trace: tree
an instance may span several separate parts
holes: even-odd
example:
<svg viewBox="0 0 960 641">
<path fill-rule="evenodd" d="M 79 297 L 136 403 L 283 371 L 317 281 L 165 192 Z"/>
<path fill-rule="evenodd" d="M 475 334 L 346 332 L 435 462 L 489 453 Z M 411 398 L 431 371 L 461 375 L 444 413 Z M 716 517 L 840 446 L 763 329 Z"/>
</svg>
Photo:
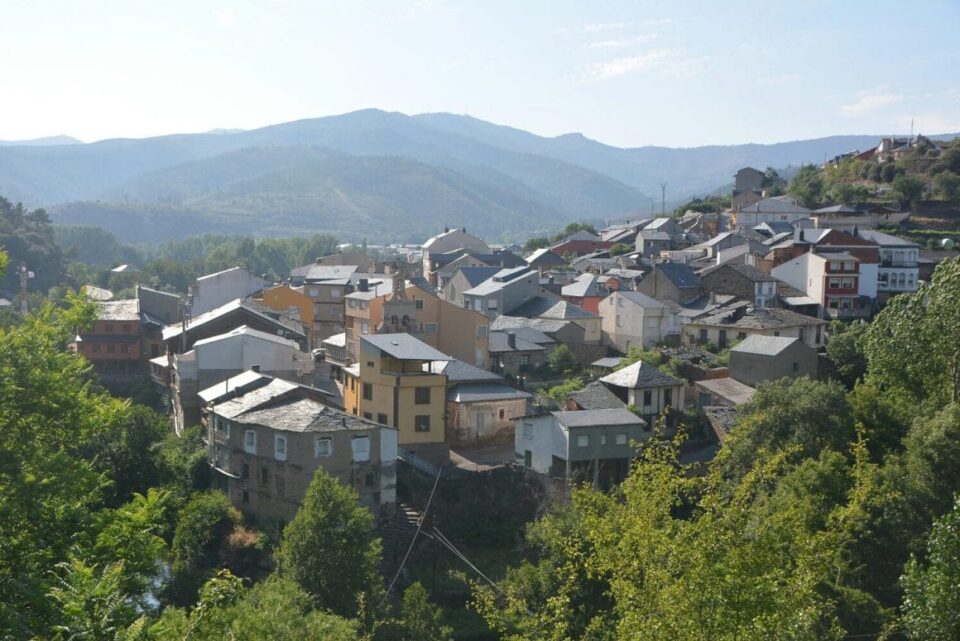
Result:
<svg viewBox="0 0 960 641">
<path fill-rule="evenodd" d="M 356 615 L 361 595 L 376 595 L 382 590 L 377 569 L 381 554 L 381 541 L 373 536 L 373 517 L 368 509 L 358 504 L 355 491 L 341 484 L 319 467 L 308 488 L 299 512 L 284 530 L 282 543 L 277 554 L 281 574 L 296 581 L 311 597 L 316 606 L 344 616 Z"/>
<path fill-rule="evenodd" d="M 827 355 L 833 365 L 838 378 L 848 389 L 852 389 L 858 380 L 865 375 L 867 363 L 866 358 L 860 345 L 860 341 L 868 326 L 865 322 L 859 321 L 846 325 L 841 321 L 833 321 L 831 325 L 826 350 Z"/>
<path fill-rule="evenodd" d="M 172 601 L 179 604 L 190 603 L 195 599 L 197 589 L 223 561 L 224 544 L 227 538 L 241 521 L 240 513 L 233 507 L 225 494 L 216 489 L 196 493 L 180 511 L 172 545 L 172 550 L 174 580 L 170 588 Z"/>
<path fill-rule="evenodd" d="M 562 343 L 555 346 L 547 355 L 547 363 L 552 371 L 559 374 L 575 369 L 578 365 L 578 362 L 570 347 Z"/>
<path fill-rule="evenodd" d="M 956 312 L 956 303 L 960 298 L 960 258 L 952 258 L 942 262 L 937 268 L 929 284 L 922 283 L 915 294 L 894 297 L 873 321 L 862 337 L 862 342 L 868 362 L 869 377 L 882 388 L 898 388 L 908 393 L 916 403 L 929 402 L 941 407 L 947 399 L 960 400 L 960 316 Z"/>
<path fill-rule="evenodd" d="M 952 202 L 960 200 L 960 175 L 947 171 L 934 175 L 933 182 L 933 186 L 936 191 L 944 200 Z"/>
<path fill-rule="evenodd" d="M 449 641 L 453 629 L 442 624 L 443 611 L 437 606 L 429 602 L 427 591 L 419 582 L 415 582 L 404 591 L 402 602 L 400 622 L 403 632 L 400 638 L 404 641 Z"/>
<path fill-rule="evenodd" d="M 95 641 L 116 641 L 123 638 L 123 631 L 136 620 L 136 611 L 121 589 L 121 578 L 123 574 L 122 562 L 111 564 L 101 569 L 74 559 L 58 564 L 57 584 L 49 590 L 49 596 L 59 607 L 60 615 L 59 622 L 53 626 L 53 639 L 66 641 L 80 639 Z"/>
<path fill-rule="evenodd" d="M 912 206 L 921 199 L 926 187 L 925 182 L 919 178 L 902 174 L 896 176 L 892 182 L 892 188 L 894 195 L 903 207 Z"/>
<path fill-rule="evenodd" d="M 815 165 L 805 165 L 800 168 L 791 181 L 789 189 L 789 193 L 799 199 L 807 208 L 814 208 L 820 205 L 824 191 L 824 185 L 822 176 L 820 171 Z"/>
<path fill-rule="evenodd" d="M 620 243 L 617 243 L 608 250 L 611 257 L 617 256 L 630 253 L 634 251 L 634 247 Z"/>
<path fill-rule="evenodd" d="M 772 167 L 767 167 L 761 185 L 768 195 L 772 196 L 781 195 L 787 187 L 787 181 L 781 177 L 777 170 Z"/>
<path fill-rule="evenodd" d="M 936 521 L 927 544 L 927 558 L 925 563 L 921 563 L 916 556 L 912 557 L 905 569 L 903 580 L 905 595 L 903 606 L 903 620 L 908 638 L 927 641 L 948 641 L 960 638 L 960 592 L 957 588 L 960 583 L 960 500 L 956 501 L 952 510 Z"/>
<path fill-rule="evenodd" d="M 851 409 L 842 386 L 834 382 L 819 382 L 804 377 L 795 379 L 787 378 L 761 383 L 750 402 L 738 408 L 737 422 L 718 458 L 718 463 L 736 479 L 748 472 L 762 451 L 776 452 L 793 449 L 798 456 L 815 457 L 827 449 L 839 452 L 848 452 L 855 438 Z"/>
</svg>

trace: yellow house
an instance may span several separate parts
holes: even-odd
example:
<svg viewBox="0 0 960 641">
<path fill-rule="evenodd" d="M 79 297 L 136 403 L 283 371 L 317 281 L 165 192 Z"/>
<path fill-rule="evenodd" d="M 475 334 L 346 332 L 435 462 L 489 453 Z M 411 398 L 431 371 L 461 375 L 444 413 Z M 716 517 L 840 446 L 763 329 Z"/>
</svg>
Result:
<svg viewBox="0 0 960 641">
<path fill-rule="evenodd" d="M 293 308 L 298 310 L 299 318 L 309 330 L 311 346 L 319 345 L 319 341 L 314 334 L 314 307 L 312 299 L 304 293 L 304 287 L 290 287 L 287 283 L 263 290 L 263 304 L 268 308 L 280 311 L 287 311 Z"/>
<path fill-rule="evenodd" d="M 448 447 L 446 441 L 446 375 L 431 372 L 430 362 L 451 360 L 451 358 L 407 333 L 375 334 L 361 337 L 357 362 L 344 370 L 344 405 L 346 411 L 397 429 L 399 446 L 429 461 L 448 460 Z"/>
</svg>

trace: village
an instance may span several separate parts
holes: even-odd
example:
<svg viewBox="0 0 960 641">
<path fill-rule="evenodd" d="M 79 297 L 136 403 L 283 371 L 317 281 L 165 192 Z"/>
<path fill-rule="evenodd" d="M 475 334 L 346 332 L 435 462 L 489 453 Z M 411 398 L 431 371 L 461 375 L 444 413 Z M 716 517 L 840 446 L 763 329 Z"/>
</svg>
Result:
<svg viewBox="0 0 960 641">
<path fill-rule="evenodd" d="M 416 247 L 403 247 L 398 259 L 380 262 L 359 250 L 334 253 L 292 270 L 284 282 L 270 282 L 239 267 L 204 276 L 179 295 L 136 285 L 136 299 L 102 301 L 96 326 L 77 336 L 72 348 L 91 361 L 104 386 L 120 394 L 145 373 L 160 389 L 176 433 L 201 424 L 212 481 L 246 515 L 256 521 L 289 522 L 296 514 L 316 469 L 321 468 L 355 491 L 386 531 L 399 517 L 413 531 L 428 506 L 414 505 L 403 479 L 484 474 L 503 468 L 520 471 L 542 490 L 545 502 L 563 501 L 577 484 L 607 489 L 625 479 L 639 447 L 654 434 L 685 432 L 684 461 L 693 466 L 710 460 L 759 384 L 785 378 L 828 379 L 832 373 L 825 351 L 833 321 L 869 320 L 892 295 L 915 292 L 946 252 L 931 251 L 892 232 L 911 215 L 888 207 L 830 206 L 810 211 L 792 196 L 767 194 L 762 171 L 746 166 L 735 174 L 731 206 L 727 211 L 629 219 L 596 230 L 581 226 L 554 244 L 525 253 L 518 246 L 494 246 L 463 228 L 446 229 Z M 884 139 L 870 155 L 898 154 L 895 141 Z"/>
</svg>

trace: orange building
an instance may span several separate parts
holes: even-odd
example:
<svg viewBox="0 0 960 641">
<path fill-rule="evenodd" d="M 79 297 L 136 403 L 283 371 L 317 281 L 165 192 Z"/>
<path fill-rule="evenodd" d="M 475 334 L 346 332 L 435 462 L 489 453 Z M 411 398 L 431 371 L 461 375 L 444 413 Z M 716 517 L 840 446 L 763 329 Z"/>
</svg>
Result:
<svg viewBox="0 0 960 641">
<path fill-rule="evenodd" d="M 304 293 L 304 287 L 290 287 L 287 283 L 263 290 L 263 304 L 268 308 L 279 311 L 291 311 L 295 310 L 299 320 L 309 329 L 311 347 L 319 345 L 321 338 L 317 335 L 314 320 L 314 301 Z"/>
</svg>

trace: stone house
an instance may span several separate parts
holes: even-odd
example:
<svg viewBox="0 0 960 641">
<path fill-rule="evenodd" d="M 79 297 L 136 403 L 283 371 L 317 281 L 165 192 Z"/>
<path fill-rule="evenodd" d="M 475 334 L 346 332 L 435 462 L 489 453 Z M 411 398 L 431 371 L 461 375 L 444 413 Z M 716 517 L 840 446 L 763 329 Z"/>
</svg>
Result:
<svg viewBox="0 0 960 641">
<path fill-rule="evenodd" d="M 705 270 L 700 275 L 704 290 L 717 294 L 734 295 L 745 300 L 750 301 L 757 307 L 771 307 L 776 305 L 779 291 L 779 279 L 748 264 L 733 264 L 729 263 Z"/>
<path fill-rule="evenodd" d="M 664 262 L 655 264 L 650 273 L 645 276 L 636 287 L 636 291 L 657 300 L 664 301 L 670 300 L 681 305 L 687 305 L 704 294 L 703 284 L 700 279 L 690 266 L 685 264 Z"/>
<path fill-rule="evenodd" d="M 751 308 L 741 305 L 726 309 L 722 308 L 717 312 L 707 316 L 690 320 L 683 328 L 683 341 L 685 345 L 711 344 L 723 349 L 737 341 L 741 341 L 752 335 L 797 338 L 815 350 L 825 346 L 825 321 L 786 309 L 770 308 Z"/>
<path fill-rule="evenodd" d="M 636 406 L 640 414 L 651 426 L 657 419 L 668 407 L 681 412 L 684 407 L 684 382 L 663 372 L 656 367 L 639 361 L 599 379 L 604 384 L 625 404 Z"/>
<path fill-rule="evenodd" d="M 678 337 L 680 332 L 680 321 L 670 308 L 662 302 L 635 291 L 618 291 L 605 298 L 599 305 L 604 342 L 625 353 L 632 347 L 645 349 Z"/>
<path fill-rule="evenodd" d="M 817 379 L 818 355 L 816 351 L 798 338 L 751 335 L 731 349 L 729 366 L 730 376 L 741 383 L 755 387 L 761 382 L 788 377 L 792 378 L 806 376 L 812 379 Z"/>
</svg>

